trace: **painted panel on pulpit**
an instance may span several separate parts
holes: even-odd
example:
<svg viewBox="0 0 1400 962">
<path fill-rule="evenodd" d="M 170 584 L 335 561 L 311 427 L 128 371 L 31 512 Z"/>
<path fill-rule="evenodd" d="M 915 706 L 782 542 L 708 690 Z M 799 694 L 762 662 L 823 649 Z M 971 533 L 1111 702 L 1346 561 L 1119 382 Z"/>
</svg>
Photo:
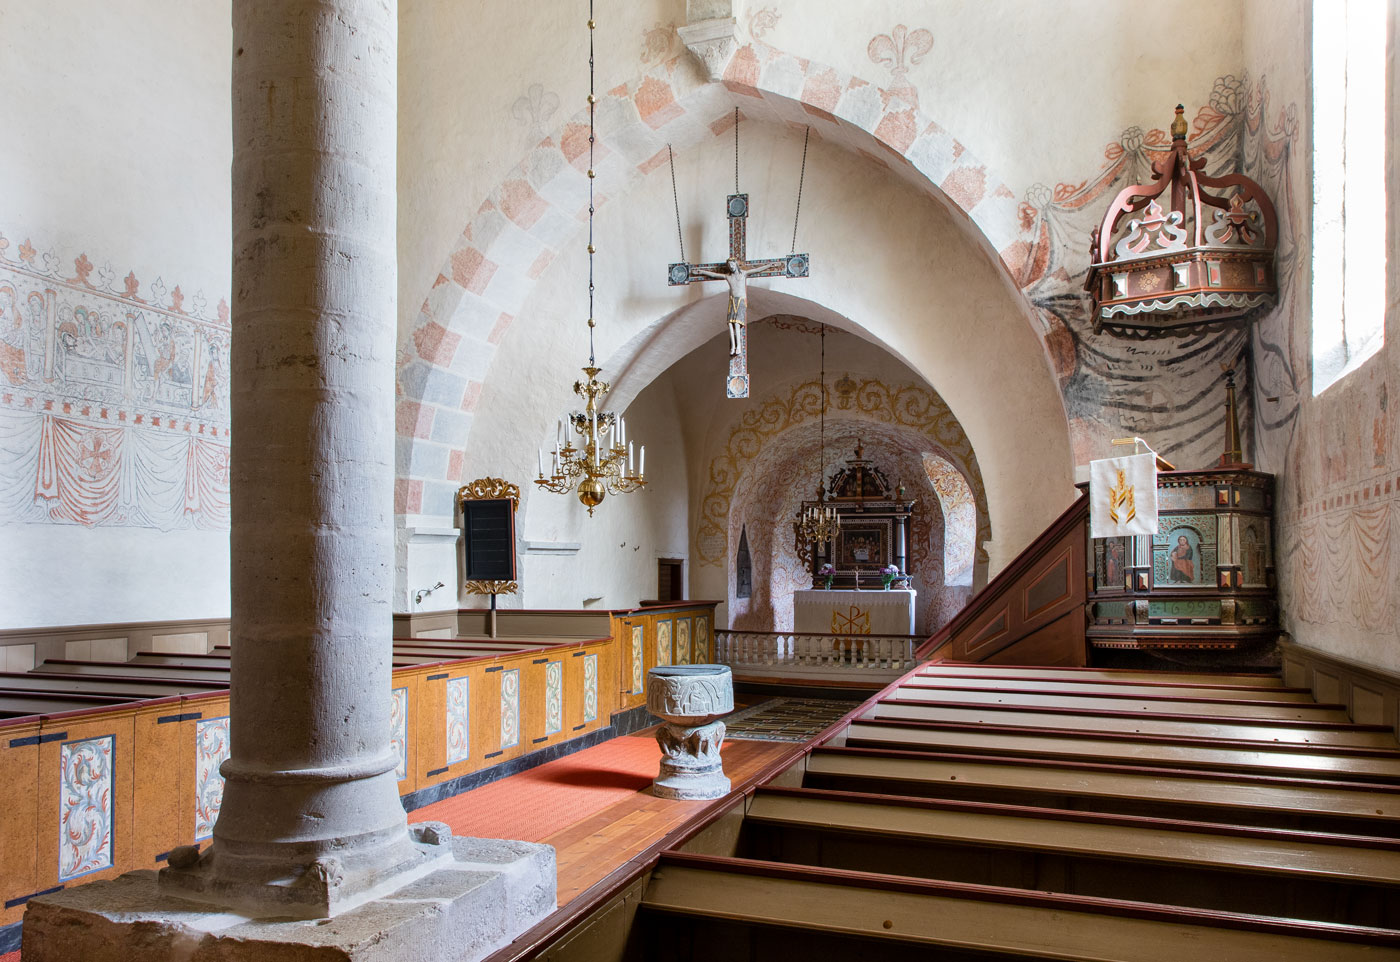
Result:
<svg viewBox="0 0 1400 962">
<path fill-rule="evenodd" d="M 1094 539 L 1096 570 L 1096 591 L 1112 590 L 1120 591 L 1125 590 L 1125 576 L 1128 538 L 1109 538 L 1107 539 Z"/>
<path fill-rule="evenodd" d="M 1242 521 L 1238 551 L 1242 572 L 1242 584 L 1247 587 L 1267 587 L 1267 569 L 1270 555 L 1269 534 L 1269 525 L 1266 519 L 1250 519 Z"/>
<path fill-rule="evenodd" d="M 1165 516 L 1160 519 L 1158 532 L 1153 539 L 1154 583 L 1157 588 L 1194 587 L 1215 584 L 1215 576 L 1217 546 L 1213 537 L 1215 519 L 1210 516 Z"/>
</svg>

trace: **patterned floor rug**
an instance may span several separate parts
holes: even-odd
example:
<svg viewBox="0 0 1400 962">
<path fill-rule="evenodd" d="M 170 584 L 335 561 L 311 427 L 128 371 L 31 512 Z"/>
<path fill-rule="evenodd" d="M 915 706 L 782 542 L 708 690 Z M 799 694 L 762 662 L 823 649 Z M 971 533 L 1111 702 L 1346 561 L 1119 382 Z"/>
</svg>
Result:
<svg viewBox="0 0 1400 962">
<path fill-rule="evenodd" d="M 827 727 L 858 706 L 859 702 L 851 701 L 793 698 L 773 698 L 722 719 L 726 727 L 726 739 L 804 742 L 813 738 Z"/>
</svg>

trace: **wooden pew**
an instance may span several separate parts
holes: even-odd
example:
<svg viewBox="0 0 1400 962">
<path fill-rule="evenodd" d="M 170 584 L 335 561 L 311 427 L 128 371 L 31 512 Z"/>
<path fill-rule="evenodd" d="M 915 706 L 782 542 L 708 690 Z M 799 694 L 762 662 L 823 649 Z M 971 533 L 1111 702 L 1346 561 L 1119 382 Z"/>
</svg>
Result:
<svg viewBox="0 0 1400 962">
<path fill-rule="evenodd" d="M 1382 784 L 1316 780 L 1303 781 L 1271 776 L 1094 763 L 915 752 L 868 748 L 822 747 L 809 754 L 803 786 L 847 791 L 994 802 L 1041 807 L 1367 836 L 1400 838 L 1400 787 Z"/>
<path fill-rule="evenodd" d="M 1152 684 L 1126 681 L 1112 682 L 1067 679 L 1051 680 L 1027 676 L 998 677 L 994 676 L 945 675 L 932 671 L 924 670 L 901 684 L 916 687 L 937 687 L 950 690 L 1006 691 L 1023 692 L 1047 691 L 1120 696 L 1143 695 L 1161 695 L 1187 697 L 1222 698 L 1279 703 L 1313 703 L 1312 690 L 1305 688 L 1265 687 L 1230 685 L 1194 685 L 1168 681 Z"/>
<path fill-rule="evenodd" d="M 176 680 L 221 682 L 227 688 L 229 671 L 225 668 L 193 668 L 133 665 L 123 662 L 108 662 L 61 659 L 50 659 L 38 666 L 38 670 L 48 673 L 66 673 L 78 675 L 136 678 L 155 678 Z"/>
<path fill-rule="evenodd" d="M 122 664 L 158 667 L 217 668 L 228 669 L 230 662 L 230 656 L 225 654 L 170 653 L 140 652 Z"/>
<path fill-rule="evenodd" d="M 1231 689 L 1183 689 L 1192 692 L 1210 692 L 1210 695 L 1187 695 L 1175 689 L 1150 690 L 1142 686 L 1122 686 L 1142 690 L 1136 693 L 1125 690 L 1098 690 L 1089 693 L 1086 685 L 1044 685 L 1037 688 L 981 688 L 958 685 L 934 685 L 931 679 L 919 679 L 894 690 L 896 699 L 965 704 L 1010 704 L 1014 706 L 1037 706 L 1058 709 L 1106 709 L 1164 714 L 1210 714 L 1218 717 L 1291 718 L 1295 720 L 1349 721 L 1345 704 L 1321 704 L 1309 699 L 1276 700 L 1259 697 L 1239 699 Z M 1253 695 L 1273 695 L 1273 689 L 1253 689 Z"/>
<path fill-rule="evenodd" d="M 1158 962 L 1226 959 L 1236 962 L 1340 962 L 1400 958 L 1400 932 L 1099 898 L 671 852 L 661 855 L 637 911 L 646 958 L 666 962 L 707 958 L 761 962 L 781 958 L 849 958 L 893 960 L 1082 959 Z"/>
<path fill-rule="evenodd" d="M 886 716 L 952 723 L 994 725 L 1052 730 L 1114 732 L 1292 744 L 1390 748 L 1395 746 L 1394 734 L 1384 725 L 1358 725 L 1346 722 L 1262 719 L 1102 709 L 1059 710 L 1054 707 L 949 703 L 904 699 L 881 699 L 880 710 Z"/>
<path fill-rule="evenodd" d="M 1176 672 L 1169 673 L 1128 669 L 1082 668 L 1048 668 L 1018 665 L 964 665 L 945 662 L 931 665 L 919 670 L 918 676 L 934 675 L 985 678 L 1032 678 L 1040 680 L 1144 683 L 1149 684 L 1172 684 L 1218 686 L 1237 686 L 1257 688 L 1285 688 L 1282 679 L 1273 675 L 1248 673 Z"/>
<path fill-rule="evenodd" d="M 131 698 L 120 695 L 85 693 L 63 693 L 10 689 L 0 693 L 0 718 L 16 718 L 31 715 L 52 714 L 89 708 L 96 708 L 117 705 L 129 702 Z"/>
<path fill-rule="evenodd" d="M 945 724 L 873 713 L 851 723 L 843 739 L 846 746 L 896 749 L 936 753 L 997 755 L 1045 760 L 1070 760 L 1287 776 L 1292 778 L 1360 781 L 1400 784 L 1400 756 L 1384 749 L 1316 746 L 1301 748 L 1293 744 L 1225 741 L 1181 736 L 1149 736 L 1127 733 L 1079 732 L 997 726 Z"/>
<path fill-rule="evenodd" d="M 34 671 L 21 673 L 0 673 L 0 691 L 22 689 L 37 691 L 70 692 L 99 691 L 103 693 L 126 695 L 129 699 L 153 698 L 226 689 L 227 685 L 220 682 L 201 682 L 152 678 L 128 678 L 82 675 L 65 672 L 51 673 Z"/>
<path fill-rule="evenodd" d="M 1356 925 L 1400 928 L 1400 841 L 1229 827 L 1212 824 L 981 803 L 926 800 L 802 789 L 769 787 L 757 791 L 747 811 L 738 853 L 745 858 L 961 882 L 1124 899 Z"/>
<path fill-rule="evenodd" d="M 1116 692 L 1080 692 L 1072 684 L 1060 688 L 993 690 L 912 683 L 896 687 L 892 700 L 962 705 L 1052 708 L 1065 711 L 1100 711 L 1133 712 L 1151 715 L 1186 715 L 1195 717 L 1236 718 L 1330 722 L 1346 722 L 1350 720 L 1344 705 L 1319 703 L 1312 701 L 1279 701 L 1222 697 L 1223 689 L 1214 696 L 1185 696 L 1174 693 L 1135 694 Z"/>
</svg>

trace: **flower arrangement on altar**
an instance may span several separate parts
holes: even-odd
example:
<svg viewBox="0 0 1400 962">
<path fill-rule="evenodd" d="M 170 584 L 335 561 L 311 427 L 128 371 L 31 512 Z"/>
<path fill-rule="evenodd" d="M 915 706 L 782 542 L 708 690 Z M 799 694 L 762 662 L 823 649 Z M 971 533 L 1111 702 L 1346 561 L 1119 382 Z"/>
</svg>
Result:
<svg viewBox="0 0 1400 962">
<path fill-rule="evenodd" d="M 880 572 L 884 589 L 889 590 L 893 582 L 900 574 L 899 568 L 892 563 L 881 568 Z"/>
<path fill-rule="evenodd" d="M 818 570 L 818 576 L 824 578 L 824 587 L 829 590 L 832 586 L 835 569 L 834 565 L 830 562 L 822 564 Z"/>
</svg>

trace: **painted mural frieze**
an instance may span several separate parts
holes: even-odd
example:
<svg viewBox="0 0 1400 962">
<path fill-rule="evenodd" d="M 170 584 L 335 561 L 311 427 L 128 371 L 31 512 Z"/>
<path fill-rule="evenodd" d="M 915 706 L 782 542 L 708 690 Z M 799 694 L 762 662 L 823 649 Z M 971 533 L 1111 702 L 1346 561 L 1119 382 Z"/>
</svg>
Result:
<svg viewBox="0 0 1400 962">
<path fill-rule="evenodd" d="M 17 245 L 0 233 L 0 522 L 45 522 L 152 527 L 165 530 L 179 527 L 226 528 L 228 523 L 230 310 L 222 299 L 212 311 L 202 293 L 188 298 L 178 285 L 169 289 L 160 278 L 144 287 L 132 271 L 122 277 L 108 265 L 98 268 L 82 253 L 67 266 L 55 252 L 39 252 L 27 240 Z"/>
</svg>

